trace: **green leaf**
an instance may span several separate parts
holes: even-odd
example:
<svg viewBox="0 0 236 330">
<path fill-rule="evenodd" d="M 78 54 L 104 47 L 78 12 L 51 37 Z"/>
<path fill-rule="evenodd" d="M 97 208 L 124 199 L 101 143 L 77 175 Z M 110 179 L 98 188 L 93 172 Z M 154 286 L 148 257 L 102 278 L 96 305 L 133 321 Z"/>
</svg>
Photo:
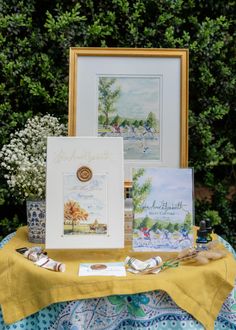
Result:
<svg viewBox="0 0 236 330">
<path fill-rule="evenodd" d="M 133 306 L 134 305 L 130 304 L 129 303 L 128 308 L 129 313 L 130 313 L 135 316 L 140 317 L 144 317 L 145 315 L 144 310 L 143 312 L 142 308 Z"/>
<path fill-rule="evenodd" d="M 111 304 L 116 305 L 123 304 L 124 302 L 124 300 L 119 296 L 109 296 L 108 299 Z"/>
<path fill-rule="evenodd" d="M 236 312 L 236 303 L 231 306 L 231 310 L 234 312 Z"/>
</svg>

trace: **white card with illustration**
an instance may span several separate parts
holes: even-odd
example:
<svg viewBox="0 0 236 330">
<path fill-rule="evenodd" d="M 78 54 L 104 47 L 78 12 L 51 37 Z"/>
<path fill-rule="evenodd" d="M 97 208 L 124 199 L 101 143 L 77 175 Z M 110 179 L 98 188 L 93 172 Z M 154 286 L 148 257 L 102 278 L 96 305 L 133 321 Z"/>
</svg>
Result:
<svg viewBox="0 0 236 330">
<path fill-rule="evenodd" d="M 65 249 L 69 248 L 78 249 L 122 248 L 124 245 L 124 190 L 123 155 L 123 141 L 121 137 L 112 138 L 106 137 L 49 137 L 47 147 L 47 167 L 46 212 L 46 248 L 59 249 Z"/>
<path fill-rule="evenodd" d="M 134 210 L 133 233 L 133 249 L 136 251 L 159 251 L 174 252 L 193 246 L 193 219 L 194 215 L 193 202 L 193 171 L 189 168 L 135 168 L 133 171 L 133 204 Z"/>
<path fill-rule="evenodd" d="M 107 177 L 105 174 L 99 175 L 95 175 L 87 182 L 79 181 L 75 174 L 64 174 L 63 178 L 64 182 L 63 189 L 64 187 L 64 235 L 85 235 L 94 234 L 103 235 L 108 233 L 107 202 L 108 204 L 107 195 Z"/>
</svg>

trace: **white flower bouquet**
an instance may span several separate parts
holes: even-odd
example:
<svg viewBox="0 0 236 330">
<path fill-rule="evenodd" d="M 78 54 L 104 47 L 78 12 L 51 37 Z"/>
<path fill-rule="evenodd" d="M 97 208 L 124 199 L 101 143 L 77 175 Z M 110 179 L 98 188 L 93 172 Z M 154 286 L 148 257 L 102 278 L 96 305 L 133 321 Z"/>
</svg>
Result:
<svg viewBox="0 0 236 330">
<path fill-rule="evenodd" d="M 46 181 L 46 159 L 47 137 L 50 136 L 57 136 L 66 135 L 66 129 L 65 125 L 61 124 L 57 118 L 48 114 L 42 117 L 36 116 L 28 119 L 23 129 L 12 134 L 9 144 L 4 145 L 0 153 L 0 157 L 1 161 L 0 166 L 5 172 L 4 176 L 13 195 L 20 201 L 26 200 L 45 199 Z"/>
</svg>

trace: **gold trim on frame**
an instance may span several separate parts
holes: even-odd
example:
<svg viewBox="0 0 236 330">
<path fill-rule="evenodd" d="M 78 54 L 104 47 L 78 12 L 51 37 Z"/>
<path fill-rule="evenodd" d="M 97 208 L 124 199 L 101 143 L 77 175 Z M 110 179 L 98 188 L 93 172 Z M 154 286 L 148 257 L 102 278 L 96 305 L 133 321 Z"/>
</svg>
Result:
<svg viewBox="0 0 236 330">
<path fill-rule="evenodd" d="M 171 49 L 159 48 L 161 49 L 153 48 L 92 48 L 80 47 L 82 48 L 74 47 L 70 48 L 69 71 L 69 106 L 68 129 L 68 135 L 72 136 L 76 135 L 76 113 L 77 85 L 77 56 L 87 56 L 132 57 L 176 57 L 181 59 L 181 73 L 180 82 L 181 86 L 180 105 L 181 109 L 180 128 L 180 167 L 188 167 L 188 87 L 189 53 L 188 49 Z"/>
</svg>

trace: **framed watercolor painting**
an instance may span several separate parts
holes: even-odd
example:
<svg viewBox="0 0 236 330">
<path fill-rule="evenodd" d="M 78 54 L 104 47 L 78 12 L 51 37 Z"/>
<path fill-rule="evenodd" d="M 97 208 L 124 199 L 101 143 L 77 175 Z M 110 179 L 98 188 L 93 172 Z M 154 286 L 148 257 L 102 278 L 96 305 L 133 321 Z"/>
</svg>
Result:
<svg viewBox="0 0 236 330">
<path fill-rule="evenodd" d="M 156 167 L 186 167 L 188 160 L 188 135 L 187 131 L 188 105 L 188 49 L 182 49 L 93 48 L 70 48 L 69 109 L 69 135 L 76 136 L 123 137 L 124 144 L 125 174 L 126 179 L 131 179 L 131 168 L 135 166 Z"/>
<path fill-rule="evenodd" d="M 47 191 L 46 206 L 46 248 L 59 248 L 63 249 L 68 248 L 88 249 L 95 248 L 121 248 L 124 244 L 124 205 L 123 207 L 124 191 L 123 184 L 124 180 L 123 169 L 123 143 L 122 138 L 74 137 L 49 137 L 47 147 Z"/>
<path fill-rule="evenodd" d="M 133 170 L 133 207 L 134 211 L 133 232 L 133 249 L 136 251 L 163 251 L 174 252 L 193 246 L 193 220 L 194 216 L 193 197 L 193 170 L 189 168 L 137 168 Z"/>
</svg>

